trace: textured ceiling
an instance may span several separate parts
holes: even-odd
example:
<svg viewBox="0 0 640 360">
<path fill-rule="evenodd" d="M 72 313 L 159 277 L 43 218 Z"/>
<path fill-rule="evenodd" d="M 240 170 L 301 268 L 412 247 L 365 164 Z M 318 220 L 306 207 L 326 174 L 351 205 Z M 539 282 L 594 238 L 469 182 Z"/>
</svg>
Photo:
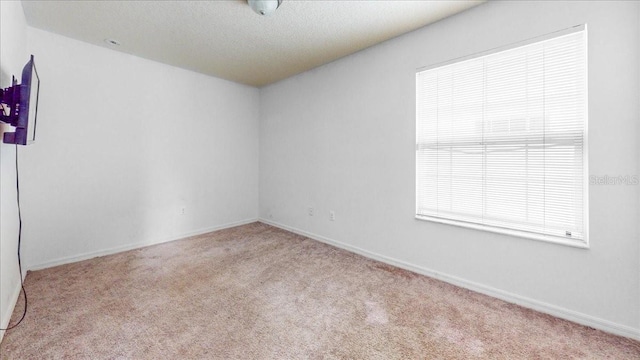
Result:
<svg viewBox="0 0 640 360">
<path fill-rule="evenodd" d="M 304 1 L 284 0 L 279 9 L 271 16 L 260 16 L 254 13 L 244 0 L 210 1 L 184 1 L 22 1 L 27 21 L 31 26 L 104 47 L 245 84 L 256 86 L 262 86 L 313 68 L 478 5 L 482 1 L 347 1 L 343 0 L 321 1 Z M 107 37 L 121 42 L 120 46 L 107 45 L 104 41 Z"/>
</svg>

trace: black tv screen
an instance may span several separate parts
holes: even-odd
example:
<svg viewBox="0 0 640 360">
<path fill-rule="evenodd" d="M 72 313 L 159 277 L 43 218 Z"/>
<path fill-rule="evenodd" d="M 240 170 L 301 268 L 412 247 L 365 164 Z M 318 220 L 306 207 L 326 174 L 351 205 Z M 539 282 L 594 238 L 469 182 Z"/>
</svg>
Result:
<svg viewBox="0 0 640 360">
<path fill-rule="evenodd" d="M 23 70 L 22 77 L 22 83 L 27 85 L 28 98 L 27 96 L 26 104 L 27 110 L 25 115 L 27 124 L 27 134 L 26 142 L 27 144 L 35 142 L 38 99 L 40 81 L 36 69 L 33 54 L 30 60 Z"/>
</svg>

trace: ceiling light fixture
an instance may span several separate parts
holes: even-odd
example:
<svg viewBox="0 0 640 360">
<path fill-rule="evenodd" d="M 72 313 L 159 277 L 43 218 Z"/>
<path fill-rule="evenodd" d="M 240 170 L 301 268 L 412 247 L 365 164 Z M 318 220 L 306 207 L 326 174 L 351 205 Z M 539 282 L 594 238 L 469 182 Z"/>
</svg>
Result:
<svg viewBox="0 0 640 360">
<path fill-rule="evenodd" d="M 257 14 L 262 15 L 270 15 L 275 12 L 275 11 L 281 4 L 283 0 L 247 0 L 249 5 Z"/>
</svg>

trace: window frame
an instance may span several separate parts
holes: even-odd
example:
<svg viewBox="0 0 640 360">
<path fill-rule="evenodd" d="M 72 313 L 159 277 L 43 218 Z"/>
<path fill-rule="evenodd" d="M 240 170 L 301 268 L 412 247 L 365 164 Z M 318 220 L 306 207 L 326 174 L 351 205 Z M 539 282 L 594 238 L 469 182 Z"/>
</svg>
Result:
<svg viewBox="0 0 640 360">
<path fill-rule="evenodd" d="M 416 146 L 414 150 L 415 190 L 415 219 L 425 221 L 502 234 L 584 249 L 590 249 L 589 234 L 589 150 L 588 132 L 589 114 L 588 110 L 589 96 L 589 88 L 588 75 L 589 71 L 588 60 L 588 33 L 586 23 L 507 45 L 498 47 L 485 51 L 418 68 L 415 72 L 416 76 L 415 119 L 416 131 L 415 135 Z M 419 93 L 417 75 L 422 72 L 473 59 L 478 58 L 566 35 L 572 34 L 584 30 L 585 44 L 585 74 L 585 90 L 583 136 L 583 172 L 582 176 L 583 188 L 583 239 L 573 239 L 510 228 L 471 222 L 419 214 L 418 194 L 420 189 L 417 150 L 419 145 L 418 120 Z"/>
</svg>

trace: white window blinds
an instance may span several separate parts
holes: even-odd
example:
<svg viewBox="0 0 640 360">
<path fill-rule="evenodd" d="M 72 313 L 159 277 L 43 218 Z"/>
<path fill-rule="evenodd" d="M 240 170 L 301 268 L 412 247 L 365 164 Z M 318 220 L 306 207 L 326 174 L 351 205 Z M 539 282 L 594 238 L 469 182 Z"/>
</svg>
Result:
<svg viewBox="0 0 640 360">
<path fill-rule="evenodd" d="M 416 78 L 417 105 L 416 184 L 416 213 L 419 218 L 577 245 L 586 245 L 586 182 L 587 66 L 586 28 L 582 26 L 564 32 L 561 36 L 417 72 Z"/>
</svg>

